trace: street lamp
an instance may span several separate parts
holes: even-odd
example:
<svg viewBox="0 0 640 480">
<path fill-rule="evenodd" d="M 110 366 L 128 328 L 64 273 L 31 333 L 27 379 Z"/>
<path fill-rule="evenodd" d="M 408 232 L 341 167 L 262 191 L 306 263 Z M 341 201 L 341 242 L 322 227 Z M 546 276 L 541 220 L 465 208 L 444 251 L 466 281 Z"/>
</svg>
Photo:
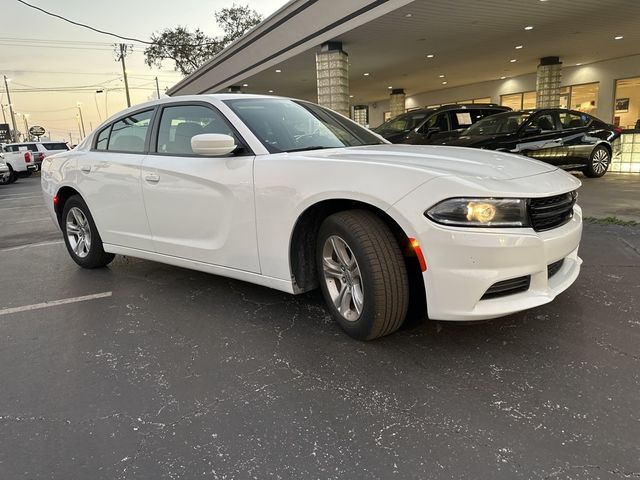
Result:
<svg viewBox="0 0 640 480">
<path fill-rule="evenodd" d="M 105 94 L 105 119 L 109 117 L 108 108 L 108 102 L 107 104 L 108 96 L 108 89 L 105 88 L 105 89 L 96 90 L 94 94 L 103 93 Z M 97 95 L 96 98 L 97 100 Z"/>
<path fill-rule="evenodd" d="M 82 137 L 83 139 L 86 135 L 83 117 L 82 114 L 81 106 L 81 102 L 77 102 L 77 106 L 79 114 L 80 121 L 82 129 Z"/>
</svg>

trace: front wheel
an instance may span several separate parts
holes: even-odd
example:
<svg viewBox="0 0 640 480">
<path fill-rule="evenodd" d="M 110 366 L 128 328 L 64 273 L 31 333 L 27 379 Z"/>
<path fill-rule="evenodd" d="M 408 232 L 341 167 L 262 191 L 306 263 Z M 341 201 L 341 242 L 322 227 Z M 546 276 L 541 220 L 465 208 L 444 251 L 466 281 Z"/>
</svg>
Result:
<svg viewBox="0 0 640 480">
<path fill-rule="evenodd" d="M 67 200 L 64 206 L 61 225 L 67 250 L 74 261 L 83 268 L 97 268 L 105 266 L 113 260 L 114 255 L 104 251 L 102 241 L 96 227 L 93 219 L 86 204 L 79 195 L 74 195 Z"/>
<path fill-rule="evenodd" d="M 350 336 L 362 340 L 371 340 L 394 332 L 402 325 L 407 312 L 409 300 L 408 278 L 404 261 L 399 245 L 389 228 L 380 218 L 371 212 L 363 210 L 352 210 L 337 213 L 326 218 L 320 228 L 316 256 L 321 288 L 329 310 L 336 321 Z"/>
<path fill-rule="evenodd" d="M 584 170 L 584 172 L 587 177 L 594 178 L 602 177 L 606 172 L 611 160 L 611 155 L 609 150 L 603 146 L 596 146 L 590 155 L 589 162 Z"/>
</svg>

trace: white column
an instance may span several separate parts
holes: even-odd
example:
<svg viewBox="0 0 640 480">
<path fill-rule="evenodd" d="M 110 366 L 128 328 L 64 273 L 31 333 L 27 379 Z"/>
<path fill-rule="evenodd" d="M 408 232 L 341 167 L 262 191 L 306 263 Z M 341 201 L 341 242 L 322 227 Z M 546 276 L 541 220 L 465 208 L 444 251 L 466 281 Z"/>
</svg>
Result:
<svg viewBox="0 0 640 480">
<path fill-rule="evenodd" d="M 558 57 L 545 57 L 540 59 L 540 63 L 537 69 L 536 96 L 536 108 L 556 108 L 560 106 L 560 92 L 562 69 L 562 64 Z"/>
<path fill-rule="evenodd" d="M 316 55 L 317 88 L 318 98 L 318 104 L 322 105 L 348 117 L 350 112 L 349 89 L 348 55 L 343 51 L 341 42 L 329 42 L 322 45 L 320 50 Z"/>
</svg>

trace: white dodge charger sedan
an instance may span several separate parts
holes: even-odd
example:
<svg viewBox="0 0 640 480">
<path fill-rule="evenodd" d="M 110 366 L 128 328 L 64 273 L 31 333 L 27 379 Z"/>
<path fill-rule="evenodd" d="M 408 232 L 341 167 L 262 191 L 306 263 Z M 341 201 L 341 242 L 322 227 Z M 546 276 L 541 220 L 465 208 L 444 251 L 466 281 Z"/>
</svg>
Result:
<svg viewBox="0 0 640 480">
<path fill-rule="evenodd" d="M 519 156 L 499 152 L 439 146 L 392 145 L 349 119 L 312 103 L 285 98 L 237 94 L 219 94 L 167 98 L 129 108 L 106 121 L 72 151 L 45 158 L 42 168 L 42 186 L 47 207 L 62 231 L 71 258 L 83 268 L 105 267 L 119 253 L 235 278 L 296 294 L 320 287 L 333 317 L 348 334 L 359 339 L 371 339 L 392 333 L 401 326 L 409 310 L 422 307 L 431 319 L 464 321 L 494 318 L 548 303 L 577 279 L 581 262 L 578 251 L 582 228 L 581 209 L 575 204 L 580 181 L 550 165 Z"/>
</svg>

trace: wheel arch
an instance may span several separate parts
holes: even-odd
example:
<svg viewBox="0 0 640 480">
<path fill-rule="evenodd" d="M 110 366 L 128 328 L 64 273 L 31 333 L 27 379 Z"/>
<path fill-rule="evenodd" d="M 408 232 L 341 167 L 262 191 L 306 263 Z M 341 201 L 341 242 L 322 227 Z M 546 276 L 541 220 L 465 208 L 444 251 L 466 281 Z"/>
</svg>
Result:
<svg viewBox="0 0 640 480">
<path fill-rule="evenodd" d="M 70 186 L 63 186 L 57 190 L 55 197 L 58 201 L 54 201 L 54 211 L 59 225 L 62 226 L 62 213 L 64 210 L 64 206 L 67 200 L 72 196 L 77 195 L 84 199 L 79 191 L 74 188 Z"/>
<path fill-rule="evenodd" d="M 418 259 L 410 245 L 410 237 L 397 220 L 379 207 L 363 201 L 346 198 L 334 198 L 321 200 L 307 207 L 297 218 L 290 238 L 289 249 L 289 260 L 291 276 L 295 292 L 300 293 L 312 290 L 319 286 L 319 281 L 315 257 L 316 246 L 319 229 L 324 219 L 333 214 L 341 211 L 358 209 L 370 211 L 382 219 L 392 232 L 402 252 L 409 278 L 410 298 L 411 307 L 419 306 L 426 316 L 426 300 L 424 280 Z"/>
</svg>

